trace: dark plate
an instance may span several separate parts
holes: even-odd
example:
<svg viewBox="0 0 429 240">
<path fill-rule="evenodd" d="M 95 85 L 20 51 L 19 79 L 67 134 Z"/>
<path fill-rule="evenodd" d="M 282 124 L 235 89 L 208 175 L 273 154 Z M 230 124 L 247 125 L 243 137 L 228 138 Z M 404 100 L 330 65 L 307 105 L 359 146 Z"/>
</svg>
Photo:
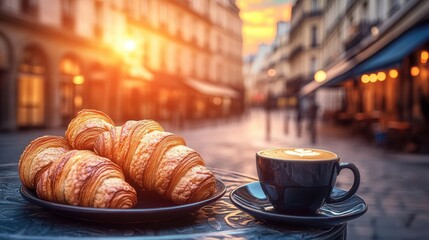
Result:
<svg viewBox="0 0 429 240">
<path fill-rule="evenodd" d="M 333 204 L 326 204 L 319 209 L 318 212 L 313 215 L 307 215 L 303 216 L 299 215 L 289 215 L 276 211 L 271 204 L 264 193 L 259 182 L 253 182 L 239 187 L 230 193 L 230 199 L 234 205 L 256 218 L 271 221 L 288 223 L 293 225 L 312 226 L 332 226 L 340 224 L 356 218 L 364 214 L 367 210 L 367 206 L 363 199 L 356 195 L 342 202 Z M 342 190 L 338 188 L 334 188 L 332 193 L 333 197 L 343 195 L 346 191 Z"/>
<path fill-rule="evenodd" d="M 215 202 L 225 194 L 226 190 L 225 184 L 217 178 L 216 181 L 216 193 L 209 198 L 205 200 L 193 203 L 179 205 L 175 205 L 172 203 L 155 196 L 151 196 L 139 197 L 139 201 L 136 207 L 131 209 L 119 209 L 97 208 L 75 206 L 56 203 L 43 200 L 38 197 L 35 191 L 30 190 L 23 186 L 21 186 L 20 191 L 21 195 L 27 200 L 53 212 L 64 216 L 86 221 L 109 223 L 131 223 L 156 222 L 169 220 L 195 211 L 206 205 Z"/>
</svg>

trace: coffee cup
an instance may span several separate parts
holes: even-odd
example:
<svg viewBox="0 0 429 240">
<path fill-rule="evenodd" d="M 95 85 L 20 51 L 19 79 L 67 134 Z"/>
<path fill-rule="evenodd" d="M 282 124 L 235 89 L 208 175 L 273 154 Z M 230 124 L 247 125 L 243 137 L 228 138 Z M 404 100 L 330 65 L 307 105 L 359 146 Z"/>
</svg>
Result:
<svg viewBox="0 0 429 240">
<path fill-rule="evenodd" d="M 344 201 L 353 196 L 359 187 L 360 179 L 359 169 L 353 163 L 340 163 L 340 158 L 334 153 L 326 150 L 306 148 L 278 148 L 276 149 L 263 150 L 256 153 L 256 163 L 258 175 L 261 186 L 269 201 L 277 211 L 293 214 L 312 214 L 316 213 L 318 209 L 326 203 L 336 203 Z M 354 178 L 352 186 L 347 192 L 340 196 L 334 197 L 331 194 L 335 184 L 337 176 L 341 171 L 346 168 L 352 171 Z"/>
</svg>

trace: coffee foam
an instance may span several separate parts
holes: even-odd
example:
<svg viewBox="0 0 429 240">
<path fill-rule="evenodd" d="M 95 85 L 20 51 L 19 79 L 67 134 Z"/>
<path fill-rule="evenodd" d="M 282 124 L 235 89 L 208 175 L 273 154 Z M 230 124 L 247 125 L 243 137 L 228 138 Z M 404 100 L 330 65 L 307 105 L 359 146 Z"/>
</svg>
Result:
<svg viewBox="0 0 429 240">
<path fill-rule="evenodd" d="M 264 150 L 257 153 L 264 157 L 272 158 L 276 159 L 285 160 L 307 160 L 314 161 L 331 160 L 339 158 L 335 153 L 324 150 L 317 149 L 303 148 L 279 148 L 277 149 Z"/>
</svg>

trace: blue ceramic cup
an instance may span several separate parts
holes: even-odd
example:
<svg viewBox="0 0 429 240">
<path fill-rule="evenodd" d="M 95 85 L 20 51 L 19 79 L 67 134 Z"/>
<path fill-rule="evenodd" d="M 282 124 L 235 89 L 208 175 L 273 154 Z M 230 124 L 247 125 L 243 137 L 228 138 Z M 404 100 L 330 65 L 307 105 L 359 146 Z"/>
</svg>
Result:
<svg viewBox="0 0 429 240">
<path fill-rule="evenodd" d="M 262 188 L 267 197 L 275 209 L 279 211 L 291 214 L 313 214 L 322 206 L 326 203 L 334 203 L 343 201 L 354 195 L 359 187 L 360 179 L 359 171 L 355 165 L 351 163 L 340 163 L 340 158 L 333 152 L 318 149 L 288 148 L 280 148 L 276 149 L 263 150 L 256 153 L 256 163 L 259 180 Z M 355 177 L 351 188 L 344 195 L 335 198 L 331 196 L 337 177 L 341 170 L 346 168 L 350 169 Z"/>
</svg>

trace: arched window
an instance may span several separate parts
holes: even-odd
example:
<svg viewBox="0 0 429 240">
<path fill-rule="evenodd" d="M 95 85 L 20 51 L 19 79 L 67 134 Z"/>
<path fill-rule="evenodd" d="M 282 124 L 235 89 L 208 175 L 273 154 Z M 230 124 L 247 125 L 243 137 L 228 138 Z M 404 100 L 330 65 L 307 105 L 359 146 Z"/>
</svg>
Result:
<svg viewBox="0 0 429 240">
<path fill-rule="evenodd" d="M 73 56 L 67 56 L 62 59 L 60 63 L 61 78 L 61 109 L 62 121 L 64 125 L 67 125 L 68 123 L 77 112 L 82 109 L 83 105 L 83 84 L 85 83 L 85 79 L 82 73 L 81 65 L 77 58 Z"/>
<path fill-rule="evenodd" d="M 42 51 L 35 47 L 27 47 L 24 51 L 23 56 L 18 71 L 18 80 L 17 123 L 19 127 L 31 127 L 42 126 L 44 123 L 45 101 L 45 82 L 46 78 L 45 74 L 46 68 L 46 63 L 44 55 Z"/>
</svg>

